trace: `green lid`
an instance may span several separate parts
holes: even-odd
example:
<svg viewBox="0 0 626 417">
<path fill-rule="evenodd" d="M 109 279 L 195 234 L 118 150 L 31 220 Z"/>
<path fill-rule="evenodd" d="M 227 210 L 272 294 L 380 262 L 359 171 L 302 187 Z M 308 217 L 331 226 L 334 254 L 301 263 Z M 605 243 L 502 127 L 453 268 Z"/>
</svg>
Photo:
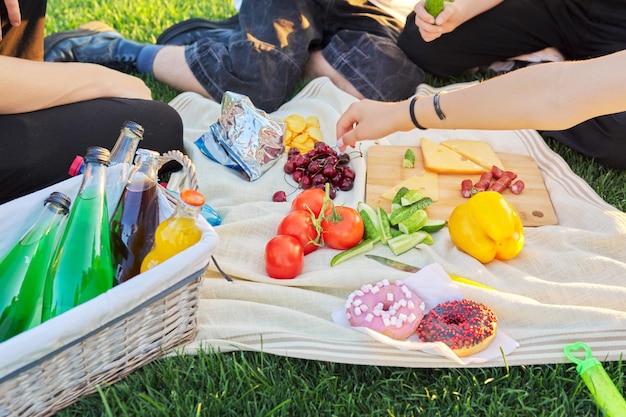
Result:
<svg viewBox="0 0 626 417">
<path fill-rule="evenodd" d="M 581 375 L 591 368 L 601 363 L 598 360 L 592 356 L 592 352 L 588 345 L 582 342 L 577 342 L 572 344 L 565 347 L 564 351 L 567 358 L 577 365 L 576 371 Z M 574 356 L 574 351 L 579 349 L 583 349 L 586 355 L 584 359 L 582 360 Z"/>
</svg>

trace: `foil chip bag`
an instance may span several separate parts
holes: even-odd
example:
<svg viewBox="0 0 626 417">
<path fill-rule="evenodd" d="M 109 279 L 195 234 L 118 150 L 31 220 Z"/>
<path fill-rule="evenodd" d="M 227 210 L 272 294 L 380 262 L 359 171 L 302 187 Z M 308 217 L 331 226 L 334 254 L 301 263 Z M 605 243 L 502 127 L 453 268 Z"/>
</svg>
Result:
<svg viewBox="0 0 626 417">
<path fill-rule="evenodd" d="M 253 181 L 261 177 L 280 157 L 284 152 L 284 146 L 283 139 L 285 127 L 284 123 L 273 120 L 263 111 L 256 108 L 247 96 L 231 92 L 226 92 L 223 97 L 221 107 L 221 114 L 217 122 L 210 126 L 210 129 L 194 142 L 203 153 L 211 159 L 223 165 L 240 171 L 248 181 Z"/>
</svg>

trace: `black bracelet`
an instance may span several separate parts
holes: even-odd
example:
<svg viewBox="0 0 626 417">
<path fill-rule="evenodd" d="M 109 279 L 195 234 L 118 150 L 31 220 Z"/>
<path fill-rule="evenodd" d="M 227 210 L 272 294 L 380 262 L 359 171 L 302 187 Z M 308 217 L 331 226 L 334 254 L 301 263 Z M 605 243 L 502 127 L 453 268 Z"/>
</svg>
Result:
<svg viewBox="0 0 626 417">
<path fill-rule="evenodd" d="M 442 93 L 446 93 L 446 91 L 441 91 L 437 93 L 436 93 L 433 98 L 433 102 L 434 108 L 440 120 L 445 120 L 446 118 L 445 114 L 443 112 L 440 107 L 439 97 Z"/>
<path fill-rule="evenodd" d="M 420 125 L 414 113 L 414 110 L 415 104 L 417 100 L 417 96 L 414 96 L 411 100 L 409 108 L 410 116 L 413 123 L 415 127 L 422 130 L 426 130 L 426 128 Z"/>
</svg>

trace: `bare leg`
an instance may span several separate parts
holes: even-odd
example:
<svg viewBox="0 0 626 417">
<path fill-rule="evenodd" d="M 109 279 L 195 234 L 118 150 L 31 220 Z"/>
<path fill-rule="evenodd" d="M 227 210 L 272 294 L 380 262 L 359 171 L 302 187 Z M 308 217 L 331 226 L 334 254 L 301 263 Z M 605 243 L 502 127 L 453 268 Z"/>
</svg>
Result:
<svg viewBox="0 0 626 417">
<path fill-rule="evenodd" d="M 156 79 L 167 84 L 172 87 L 180 91 L 189 91 L 198 93 L 208 98 L 213 99 L 197 80 L 191 71 L 186 61 L 184 52 L 185 46 L 166 46 L 159 51 L 154 59 L 153 68 L 154 74 Z"/>
<path fill-rule="evenodd" d="M 339 89 L 359 99 L 363 99 L 364 97 L 349 81 L 329 64 L 323 56 L 321 51 L 315 51 L 311 53 L 305 66 L 303 76 L 308 79 L 312 79 L 324 76 L 328 77 Z"/>
</svg>

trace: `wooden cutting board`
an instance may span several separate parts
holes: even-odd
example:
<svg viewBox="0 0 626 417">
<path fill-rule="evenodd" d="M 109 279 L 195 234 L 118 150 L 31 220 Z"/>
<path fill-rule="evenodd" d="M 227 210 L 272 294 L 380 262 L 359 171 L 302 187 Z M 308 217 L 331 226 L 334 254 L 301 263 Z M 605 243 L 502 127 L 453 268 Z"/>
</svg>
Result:
<svg viewBox="0 0 626 417">
<path fill-rule="evenodd" d="M 519 212 L 523 225 L 532 227 L 558 224 L 558 220 L 541 174 L 535 160 L 529 156 L 505 153 L 497 153 L 506 170 L 510 170 L 518 174 L 518 178 L 524 182 L 525 188 L 521 194 L 516 195 L 507 189 L 503 194 L 506 198 Z M 424 170 L 422 156 L 420 147 L 411 147 L 416 154 L 415 168 L 402 168 L 402 162 L 407 146 L 392 146 L 380 145 L 368 147 L 367 159 L 366 202 L 374 207 L 380 206 L 389 212 L 391 201 L 380 197 L 384 192 L 406 179 L 414 175 L 418 175 Z M 475 183 L 481 177 L 477 174 L 438 174 L 439 188 L 439 199 L 426 210 L 432 219 L 448 219 L 453 209 L 458 205 L 467 201 L 461 194 L 461 181 L 466 178 Z"/>
</svg>

